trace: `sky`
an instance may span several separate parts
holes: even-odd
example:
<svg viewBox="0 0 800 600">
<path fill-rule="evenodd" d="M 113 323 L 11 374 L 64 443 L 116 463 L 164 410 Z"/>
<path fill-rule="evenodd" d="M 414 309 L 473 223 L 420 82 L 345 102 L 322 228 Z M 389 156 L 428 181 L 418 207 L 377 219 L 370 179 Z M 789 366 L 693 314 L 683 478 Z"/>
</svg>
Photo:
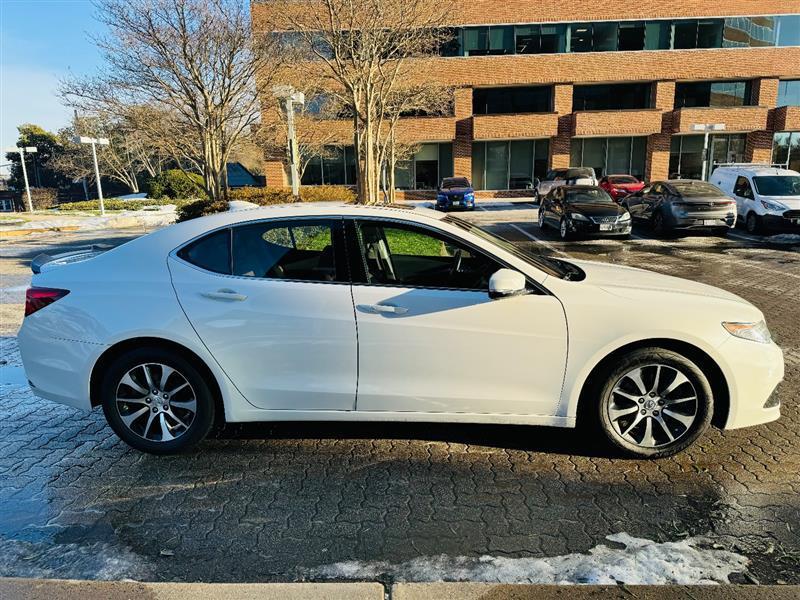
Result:
<svg viewBox="0 0 800 600">
<path fill-rule="evenodd" d="M 61 104 L 56 94 L 59 80 L 73 73 L 78 75 L 91 73 L 99 66 L 100 56 L 90 37 L 102 32 L 101 26 L 93 18 L 94 8 L 90 0 L 0 0 L 0 149 L 16 145 L 18 124 L 34 123 L 54 132 L 69 123 L 71 111 Z M 5 162 L 5 153 L 0 155 L 0 164 Z"/>
</svg>

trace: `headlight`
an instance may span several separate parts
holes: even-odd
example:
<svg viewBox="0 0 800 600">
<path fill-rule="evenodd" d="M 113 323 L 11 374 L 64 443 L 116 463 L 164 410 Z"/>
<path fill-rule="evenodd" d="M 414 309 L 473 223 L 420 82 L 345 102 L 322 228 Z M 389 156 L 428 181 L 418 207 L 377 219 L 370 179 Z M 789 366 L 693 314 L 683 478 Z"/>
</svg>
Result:
<svg viewBox="0 0 800 600">
<path fill-rule="evenodd" d="M 757 322 L 722 322 L 723 327 L 733 336 L 756 342 L 767 343 L 771 342 L 771 335 L 764 320 Z"/>
<path fill-rule="evenodd" d="M 570 218 L 574 220 L 583 221 L 589 221 L 589 219 L 582 214 L 580 213 L 570 213 Z"/>
<path fill-rule="evenodd" d="M 631 220 L 631 218 L 630 213 L 627 212 L 620 216 L 618 220 L 621 222 L 626 222 Z"/>
<path fill-rule="evenodd" d="M 761 204 L 767 211 L 774 212 L 782 212 L 787 210 L 789 208 L 780 203 L 761 200 Z"/>
<path fill-rule="evenodd" d="M 464 196 L 465 200 L 474 200 L 474 193 L 466 193 Z"/>
</svg>

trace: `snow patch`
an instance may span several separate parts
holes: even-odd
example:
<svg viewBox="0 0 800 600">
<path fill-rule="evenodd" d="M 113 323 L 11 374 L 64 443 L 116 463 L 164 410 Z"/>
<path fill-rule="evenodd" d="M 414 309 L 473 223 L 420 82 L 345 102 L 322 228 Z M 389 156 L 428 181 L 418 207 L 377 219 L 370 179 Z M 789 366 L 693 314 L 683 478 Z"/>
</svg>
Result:
<svg viewBox="0 0 800 600">
<path fill-rule="evenodd" d="M 347 561 L 322 566 L 313 570 L 312 576 L 329 579 L 374 579 L 384 574 L 391 574 L 396 581 L 411 582 L 461 581 L 513 583 L 558 584 L 614 584 L 618 583 L 643 585 L 676 584 L 683 585 L 729 583 L 729 576 L 746 570 L 749 560 L 745 557 L 729 551 L 700 547 L 706 540 L 699 538 L 689 538 L 675 542 L 660 543 L 631 536 L 625 532 L 607 536 L 608 540 L 624 545 L 623 549 L 600 544 L 587 553 L 538 558 L 511 558 L 494 556 L 468 557 L 450 557 L 446 555 L 415 558 L 399 564 L 393 564 L 385 561 L 371 562 Z"/>
<path fill-rule="evenodd" d="M 765 240 L 770 243 L 785 244 L 795 244 L 800 243 L 800 234 L 780 234 L 776 235 L 770 236 Z"/>
</svg>

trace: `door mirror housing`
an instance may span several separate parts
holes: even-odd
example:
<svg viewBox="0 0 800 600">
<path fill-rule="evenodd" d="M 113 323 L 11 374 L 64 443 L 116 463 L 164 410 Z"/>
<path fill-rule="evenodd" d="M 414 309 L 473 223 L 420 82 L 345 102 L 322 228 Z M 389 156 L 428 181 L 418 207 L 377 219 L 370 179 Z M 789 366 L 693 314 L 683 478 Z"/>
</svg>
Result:
<svg viewBox="0 0 800 600">
<path fill-rule="evenodd" d="M 510 269 L 503 268 L 495 272 L 490 278 L 488 294 L 491 299 L 497 299 L 521 295 L 528 293 L 526 277 L 520 272 Z"/>
</svg>

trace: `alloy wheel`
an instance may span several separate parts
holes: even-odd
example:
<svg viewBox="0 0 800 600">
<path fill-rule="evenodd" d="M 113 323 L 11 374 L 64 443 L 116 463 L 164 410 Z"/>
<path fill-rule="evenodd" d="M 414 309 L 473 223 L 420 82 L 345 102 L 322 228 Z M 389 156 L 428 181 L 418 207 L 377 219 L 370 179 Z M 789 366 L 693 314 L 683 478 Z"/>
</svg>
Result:
<svg viewBox="0 0 800 600">
<path fill-rule="evenodd" d="M 173 367 L 160 363 L 145 363 L 133 367 L 120 380 L 116 389 L 116 407 L 123 424 L 134 434 L 151 442 L 167 442 L 179 438 L 188 431 L 195 419 L 197 412 L 197 397 L 193 388 L 185 376 Z"/>
<path fill-rule="evenodd" d="M 565 240 L 567 239 L 568 235 L 568 230 L 567 223 L 566 219 L 562 219 L 560 223 L 560 237 Z"/>
<path fill-rule="evenodd" d="M 686 375 L 674 367 L 664 364 L 652 364 L 632 369 L 618 379 L 611 392 L 606 408 L 608 417 L 616 435 L 626 442 L 642 448 L 664 448 L 677 442 L 689 432 L 697 419 L 699 410 L 698 395 L 694 385 Z"/>
<path fill-rule="evenodd" d="M 545 219 L 543 211 L 540 209 L 538 213 L 538 224 L 540 229 L 544 228 Z"/>
</svg>

